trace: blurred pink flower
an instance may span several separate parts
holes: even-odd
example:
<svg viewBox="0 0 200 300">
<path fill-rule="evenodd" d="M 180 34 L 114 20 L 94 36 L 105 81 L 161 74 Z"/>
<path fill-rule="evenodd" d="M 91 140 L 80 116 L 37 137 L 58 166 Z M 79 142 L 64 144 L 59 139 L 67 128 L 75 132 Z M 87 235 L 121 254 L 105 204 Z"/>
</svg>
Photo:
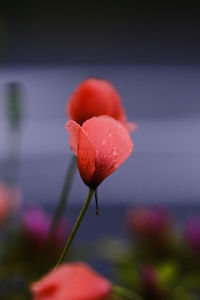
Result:
<svg viewBox="0 0 200 300">
<path fill-rule="evenodd" d="M 25 211 L 22 216 L 22 230 L 24 235 L 28 241 L 36 247 L 38 247 L 42 248 L 45 244 L 49 235 L 50 228 L 51 224 L 51 218 L 45 211 L 40 208 L 36 207 L 33 207 L 26 210 Z M 59 225 L 55 234 L 54 235 L 53 242 L 55 249 L 56 247 L 58 248 L 62 247 L 66 239 L 68 232 L 69 227 L 66 221 L 62 220 Z"/>
<path fill-rule="evenodd" d="M 146 290 L 147 289 L 154 289 L 158 284 L 158 276 L 156 271 L 153 267 L 149 266 L 146 266 L 142 268 L 141 273 L 141 279 L 142 283 Z"/>
<path fill-rule="evenodd" d="M 162 288 L 159 277 L 155 268 L 151 266 L 146 266 L 142 268 L 141 273 L 140 280 L 140 284 L 141 292 L 145 300 L 160 300 L 169 299 L 162 289 Z"/>
<path fill-rule="evenodd" d="M 196 217 L 189 219 L 188 221 L 185 225 L 184 234 L 184 238 L 187 244 L 192 250 L 196 251 L 200 251 L 200 219 Z"/>
<path fill-rule="evenodd" d="M 81 262 L 71 263 L 61 265 L 56 271 L 51 272 L 44 277 L 39 281 L 32 284 L 31 289 L 34 295 L 34 300 L 106 300 L 110 298 L 111 292 L 111 285 L 109 281 L 101 276 L 97 273 L 90 267 L 86 264 Z"/>
<path fill-rule="evenodd" d="M 128 225 L 131 232 L 138 237 L 147 238 L 164 238 L 169 234 L 171 227 L 171 219 L 169 214 L 167 210 L 163 208 L 132 208 L 130 212 L 128 214 Z"/>
</svg>

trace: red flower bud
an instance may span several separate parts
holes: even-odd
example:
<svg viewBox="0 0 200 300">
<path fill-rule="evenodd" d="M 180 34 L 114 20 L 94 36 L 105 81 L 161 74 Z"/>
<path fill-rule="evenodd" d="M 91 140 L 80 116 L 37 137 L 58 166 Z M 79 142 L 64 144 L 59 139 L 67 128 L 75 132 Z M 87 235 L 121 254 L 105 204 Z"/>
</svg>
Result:
<svg viewBox="0 0 200 300">
<path fill-rule="evenodd" d="M 107 116 L 101 116 L 99 117 L 94 117 L 84 122 L 82 126 L 78 125 L 76 122 L 71 120 L 67 122 L 66 127 L 70 134 L 70 146 L 72 150 L 77 156 L 78 167 L 81 176 L 86 185 L 87 185 L 91 188 L 95 188 L 108 176 L 112 173 L 128 158 L 131 153 L 133 148 L 133 144 L 127 129 L 119 122 L 112 118 Z"/>
<path fill-rule="evenodd" d="M 95 116 L 106 115 L 114 118 L 122 123 L 131 130 L 134 130 L 137 126 L 133 123 L 126 123 L 127 118 L 123 108 L 121 104 L 121 98 L 120 96 L 114 87 L 109 81 L 100 79 L 92 78 L 88 78 L 82 82 L 71 96 L 67 105 L 67 111 L 70 118 L 75 121 L 80 125 L 87 120 Z"/>
<path fill-rule="evenodd" d="M 61 265 L 57 270 L 52 272 L 48 274 L 39 281 L 31 285 L 31 289 L 34 295 L 34 300 L 105 300 L 110 298 L 111 292 L 111 283 L 106 279 L 102 277 L 86 264 L 79 262 L 75 263 L 70 263 Z"/>
</svg>

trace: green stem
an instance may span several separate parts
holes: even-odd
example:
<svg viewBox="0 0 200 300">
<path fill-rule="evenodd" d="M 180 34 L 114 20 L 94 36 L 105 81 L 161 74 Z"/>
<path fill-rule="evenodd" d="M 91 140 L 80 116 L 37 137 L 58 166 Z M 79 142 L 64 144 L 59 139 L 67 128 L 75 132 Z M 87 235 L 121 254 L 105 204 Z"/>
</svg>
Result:
<svg viewBox="0 0 200 300">
<path fill-rule="evenodd" d="M 113 286 L 112 288 L 113 296 L 117 297 L 121 299 L 134 300 L 142 300 L 142 298 L 138 295 L 127 289 L 119 286 Z"/>
<path fill-rule="evenodd" d="M 66 204 L 68 199 L 72 184 L 76 169 L 76 157 L 77 156 L 73 155 L 69 164 L 65 177 L 63 187 L 61 193 L 60 198 L 57 205 L 53 216 L 48 239 L 47 244 L 49 245 L 55 233 L 58 226 L 60 220 L 65 211 Z"/>
<path fill-rule="evenodd" d="M 6 161 L 5 168 L 5 173 L 4 178 L 5 176 L 5 181 L 8 185 L 12 186 L 16 186 L 18 179 L 20 163 L 20 138 L 20 132 L 18 131 L 10 131 L 9 134 L 9 142 L 8 153 L 8 157 Z"/>
<path fill-rule="evenodd" d="M 85 214 L 91 200 L 94 192 L 94 190 L 90 188 L 89 191 L 88 195 L 83 206 L 79 215 L 74 226 L 70 235 L 68 239 L 64 249 L 59 259 L 55 268 L 56 269 L 63 261 L 67 253 L 74 238 L 82 220 Z"/>
</svg>

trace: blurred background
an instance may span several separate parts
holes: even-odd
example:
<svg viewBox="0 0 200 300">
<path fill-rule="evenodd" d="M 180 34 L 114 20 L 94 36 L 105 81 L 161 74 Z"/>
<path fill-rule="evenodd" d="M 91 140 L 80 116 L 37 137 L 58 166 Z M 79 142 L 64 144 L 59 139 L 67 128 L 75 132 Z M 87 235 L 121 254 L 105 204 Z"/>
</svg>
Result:
<svg viewBox="0 0 200 300">
<path fill-rule="evenodd" d="M 138 130 L 132 134 L 135 148 L 133 153 L 126 163 L 103 183 L 99 189 L 100 216 L 96 219 L 94 206 L 88 213 L 88 222 L 85 220 L 78 239 L 89 240 L 104 233 L 124 236 L 126 231 L 122 225 L 124 221 L 124 213 L 128 207 L 138 204 L 150 204 L 167 205 L 181 222 L 194 213 L 199 215 L 200 187 L 199 181 L 200 175 L 200 43 L 199 34 L 200 24 L 199 15 L 196 7 L 163 3 L 159 5 L 143 1 L 101 1 L 97 3 L 89 1 L 58 1 L 51 3 L 44 1 L 21 1 L 14 3 L 5 0 L 1 5 L 0 18 L 0 145 L 1 180 L 5 177 L 4 171 L 10 143 L 6 110 L 6 102 L 9 98 L 9 84 L 17 83 L 22 105 L 21 129 L 17 147 L 19 155 L 17 181 L 23 193 L 23 203 L 38 203 L 50 208 L 54 207 L 59 195 L 65 172 L 71 156 L 68 144 L 68 136 L 64 128 L 67 118 L 65 107 L 69 96 L 83 79 L 90 76 L 105 78 L 112 82 L 120 94 L 129 119 L 138 123 Z M 82 182 L 77 171 L 70 197 L 70 215 L 72 221 L 87 193 L 87 188 Z M 91 230 L 91 222 L 97 224 L 93 233 Z"/>
<path fill-rule="evenodd" d="M 200 121 L 199 79 L 200 75 L 200 44 L 199 35 L 200 21 L 194 8 L 165 5 L 159 6 L 146 2 L 140 3 L 129 1 L 116 3 L 112 1 L 93 4 L 89 1 L 45 3 L 19 1 L 15 3 L 3 2 L 0 15 L 1 41 L 0 106 L 0 150 L 1 160 L 6 154 L 6 125 L 5 108 L 6 84 L 10 82 L 20 82 L 23 95 L 23 119 L 20 148 L 21 154 L 20 184 L 22 185 L 26 201 L 54 202 L 57 198 L 70 153 L 66 133 L 64 128 L 67 117 L 65 112 L 66 100 L 83 78 L 90 76 L 106 78 L 113 83 L 121 95 L 129 119 L 137 122 L 139 129 L 133 135 L 135 149 L 133 154 L 122 168 L 107 179 L 100 189 L 101 200 L 102 204 L 125 202 L 149 201 L 191 203 L 199 201 L 200 195 L 200 141 L 199 137 Z M 71 202 L 81 201 L 85 194 L 85 188 L 78 177 L 71 195 Z"/>
</svg>

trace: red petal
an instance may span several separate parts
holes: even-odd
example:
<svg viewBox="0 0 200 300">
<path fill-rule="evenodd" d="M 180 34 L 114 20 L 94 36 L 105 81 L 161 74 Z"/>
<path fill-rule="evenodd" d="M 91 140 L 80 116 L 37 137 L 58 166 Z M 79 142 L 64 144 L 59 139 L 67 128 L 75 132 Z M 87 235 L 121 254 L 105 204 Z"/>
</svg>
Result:
<svg viewBox="0 0 200 300">
<path fill-rule="evenodd" d="M 87 185 L 89 185 L 91 178 L 95 170 L 96 151 L 95 149 L 88 139 L 83 129 L 80 132 L 79 139 L 77 157 L 77 161 L 80 174 L 83 180 L 86 184 Z"/>
<path fill-rule="evenodd" d="M 129 123 L 125 123 L 125 126 L 129 132 L 132 132 L 138 129 L 138 125 L 134 122 L 127 122 Z"/>
<path fill-rule="evenodd" d="M 83 263 L 69 263 L 62 265 L 54 272 L 48 274 L 38 282 L 34 283 L 31 288 L 31 289 L 35 295 L 35 300 L 86 300 L 104 300 L 110 298 L 111 289 L 111 285 L 109 281 L 102 277 L 91 268 L 87 265 Z"/>
<path fill-rule="evenodd" d="M 110 82 L 100 79 L 90 78 L 83 81 L 72 95 L 68 103 L 68 112 L 70 117 L 78 123 L 81 124 L 88 119 L 95 116 L 108 115 L 124 123 L 126 119 L 125 113 L 121 105 L 121 100 L 120 96 L 116 90 Z"/>
<path fill-rule="evenodd" d="M 80 125 L 75 122 L 76 121 L 70 120 L 66 123 L 65 129 L 69 132 L 70 136 L 69 137 L 69 141 L 70 147 L 72 151 L 76 156 L 77 154 L 77 150 L 78 140 L 81 129 Z"/>
<path fill-rule="evenodd" d="M 132 151 L 133 147 L 133 144 L 127 129 L 119 122 L 114 119 L 107 116 L 101 116 L 97 118 L 94 117 L 88 120 L 84 123 L 82 127 L 87 135 L 88 139 L 96 151 L 96 159 L 95 166 L 96 168 L 90 180 L 90 186 L 96 186 L 101 183 L 104 179 L 118 168 L 128 157 Z"/>
</svg>

